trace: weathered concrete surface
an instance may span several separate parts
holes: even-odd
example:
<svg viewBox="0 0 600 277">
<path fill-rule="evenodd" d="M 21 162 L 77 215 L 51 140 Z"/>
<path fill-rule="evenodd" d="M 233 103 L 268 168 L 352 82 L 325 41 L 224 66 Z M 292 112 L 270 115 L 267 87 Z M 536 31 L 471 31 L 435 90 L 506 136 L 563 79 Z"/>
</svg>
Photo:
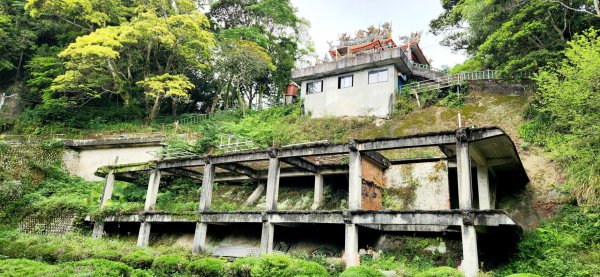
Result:
<svg viewBox="0 0 600 277">
<path fill-rule="evenodd" d="M 468 81 L 469 91 L 474 92 L 483 92 L 499 94 L 517 95 L 521 96 L 525 96 L 529 94 L 527 85 L 503 82 L 499 80 L 472 80 Z"/>
<path fill-rule="evenodd" d="M 436 162 L 426 162 L 422 163 L 393 165 L 385 172 L 386 188 L 388 195 L 388 205 L 384 208 L 393 209 L 437 210 L 450 209 L 450 199 L 449 184 L 446 161 L 438 161 Z"/>
<path fill-rule="evenodd" d="M 380 67 L 388 65 L 392 65 L 404 74 L 410 74 L 410 63 L 407 56 L 401 48 L 392 48 L 366 55 L 362 55 L 343 59 L 338 61 L 320 64 L 313 66 L 293 71 L 292 74 L 292 79 L 299 84 L 304 81 L 311 79 L 343 74 L 369 68 Z"/>
<path fill-rule="evenodd" d="M 148 152 L 159 152 L 162 148 L 161 144 L 157 142 L 150 145 L 129 147 L 127 144 L 110 144 L 111 148 L 98 148 L 70 147 L 64 153 L 62 158 L 65 169 L 72 175 L 78 176 L 88 181 L 98 181 L 102 179 L 94 174 L 98 168 L 102 166 L 113 165 L 116 159 L 119 164 L 147 162 L 154 159 L 154 156 Z"/>
<path fill-rule="evenodd" d="M 338 116 L 336 117 L 350 116 L 354 117 L 361 116 L 375 116 L 381 118 L 385 118 L 390 116 L 392 111 L 396 91 L 398 87 L 398 70 L 392 65 L 387 66 L 371 68 L 359 71 L 353 72 L 353 86 L 345 88 L 338 89 L 338 77 L 343 75 L 337 75 L 324 78 L 314 78 L 300 83 L 303 91 L 301 97 L 303 100 L 305 113 L 310 113 L 313 118 L 320 118 L 328 116 Z M 368 84 L 368 78 L 369 72 L 375 70 L 383 70 L 387 69 L 388 80 L 383 82 Z M 308 82 L 323 80 L 323 91 L 311 94 L 306 94 L 307 86 Z"/>
</svg>

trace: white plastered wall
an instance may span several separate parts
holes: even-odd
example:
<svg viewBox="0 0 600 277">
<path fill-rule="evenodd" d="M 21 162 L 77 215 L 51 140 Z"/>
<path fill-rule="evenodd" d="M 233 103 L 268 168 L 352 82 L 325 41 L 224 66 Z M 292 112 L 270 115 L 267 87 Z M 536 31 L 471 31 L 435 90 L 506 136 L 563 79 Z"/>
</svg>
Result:
<svg viewBox="0 0 600 277">
<path fill-rule="evenodd" d="M 311 114 L 313 118 L 320 118 L 328 116 L 334 116 L 338 117 L 349 116 L 353 117 L 366 116 L 373 116 L 381 118 L 389 117 L 391 115 L 396 89 L 398 86 L 397 69 L 393 65 L 378 67 L 324 78 L 305 81 L 301 83 L 305 112 Z M 388 81 L 372 84 L 368 84 L 368 72 L 388 68 Z M 323 92 L 306 95 L 306 89 L 307 83 L 319 80 L 323 80 Z M 345 88 L 338 89 L 338 77 L 349 75 L 353 75 L 353 87 Z"/>
</svg>

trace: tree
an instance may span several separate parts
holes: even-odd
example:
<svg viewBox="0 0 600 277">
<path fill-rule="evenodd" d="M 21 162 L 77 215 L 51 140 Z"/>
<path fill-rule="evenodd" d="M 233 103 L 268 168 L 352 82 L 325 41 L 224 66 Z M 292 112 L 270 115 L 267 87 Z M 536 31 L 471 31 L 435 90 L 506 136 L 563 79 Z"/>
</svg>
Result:
<svg viewBox="0 0 600 277">
<path fill-rule="evenodd" d="M 170 98 L 174 101 L 185 101 L 189 99 L 189 90 L 193 89 L 194 85 L 189 80 L 186 76 L 180 74 L 174 75 L 167 73 L 162 75 L 148 77 L 141 81 L 135 82 L 144 88 L 145 94 L 154 103 L 149 113 L 148 120 L 151 121 L 155 119 L 160 109 L 161 102 L 165 98 Z"/>
<path fill-rule="evenodd" d="M 538 131 L 542 141 L 552 150 L 558 159 L 567 165 L 567 170 L 571 172 L 569 182 L 579 203 L 597 205 L 600 201 L 600 164 L 596 161 L 599 155 L 600 143 L 600 75 L 600 33 L 593 28 L 574 37 L 569 43 L 565 53 L 565 59 L 541 71 L 535 78 L 538 88 L 534 110 L 538 114 L 536 119 L 541 126 Z"/>
<path fill-rule="evenodd" d="M 586 13 L 577 12 L 567 8 L 558 3 L 546 0 L 500 0 L 486 1 L 466 0 L 462 1 L 448 0 L 442 0 L 444 13 L 430 23 L 433 33 L 447 35 L 442 43 L 456 50 L 465 50 L 475 61 L 470 63 L 478 65 L 479 69 L 500 69 L 505 76 L 516 76 L 535 72 L 545 65 L 561 59 L 561 52 L 573 35 L 592 26 L 600 26 L 600 20 L 596 17 Z M 582 8 L 590 5 L 593 1 L 585 0 L 570 1 L 572 6 Z"/>
</svg>

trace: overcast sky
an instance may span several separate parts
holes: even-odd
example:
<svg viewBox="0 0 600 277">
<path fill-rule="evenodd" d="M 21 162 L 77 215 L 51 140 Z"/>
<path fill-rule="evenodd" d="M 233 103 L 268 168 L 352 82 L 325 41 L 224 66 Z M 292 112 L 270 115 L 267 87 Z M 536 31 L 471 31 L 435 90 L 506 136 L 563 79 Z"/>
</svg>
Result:
<svg viewBox="0 0 600 277">
<path fill-rule="evenodd" d="M 454 53 L 448 48 L 439 45 L 440 37 L 433 36 L 429 31 L 429 22 L 443 12 L 440 0 L 342 0 L 292 0 L 293 5 L 298 9 L 299 16 L 309 20 L 311 25 L 309 33 L 313 40 L 317 54 L 322 58 L 328 49 L 327 41 L 336 41 L 339 34 L 346 33 L 354 35 L 356 30 L 365 29 L 371 25 L 377 26 L 386 22 L 392 22 L 393 39 L 398 43 L 400 36 L 408 35 L 412 32 L 423 30 L 423 34 L 420 45 L 427 57 L 432 60 L 433 66 L 438 67 L 445 65 L 451 66 L 464 61 L 466 57 L 461 53 Z"/>
</svg>

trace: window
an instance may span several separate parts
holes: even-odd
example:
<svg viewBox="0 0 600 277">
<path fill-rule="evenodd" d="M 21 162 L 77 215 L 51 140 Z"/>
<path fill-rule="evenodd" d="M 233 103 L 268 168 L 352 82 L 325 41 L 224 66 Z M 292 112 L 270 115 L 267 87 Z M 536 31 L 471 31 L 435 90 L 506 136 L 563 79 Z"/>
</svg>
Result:
<svg viewBox="0 0 600 277">
<path fill-rule="evenodd" d="M 388 69 L 382 69 L 384 70 L 371 71 L 368 75 L 368 83 L 371 84 L 375 83 L 384 82 L 388 81 Z"/>
<path fill-rule="evenodd" d="M 323 91 L 323 81 L 321 80 L 322 81 L 309 82 L 307 85 L 307 94 L 311 94 L 321 92 Z"/>
<path fill-rule="evenodd" d="M 352 87 L 353 85 L 353 75 L 348 75 L 346 76 L 342 76 L 338 78 L 338 89 Z"/>
</svg>

